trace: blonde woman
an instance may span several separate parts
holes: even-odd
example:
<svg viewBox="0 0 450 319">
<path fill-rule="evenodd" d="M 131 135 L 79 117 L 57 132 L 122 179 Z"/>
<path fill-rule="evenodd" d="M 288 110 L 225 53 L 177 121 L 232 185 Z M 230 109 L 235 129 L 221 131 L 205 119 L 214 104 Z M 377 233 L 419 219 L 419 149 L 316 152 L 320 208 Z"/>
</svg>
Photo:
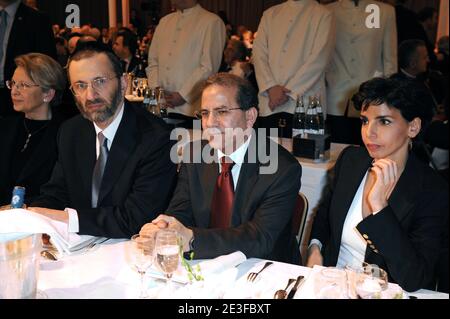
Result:
<svg viewBox="0 0 450 319">
<path fill-rule="evenodd" d="M 0 163 L 0 205 L 9 204 L 13 187 L 19 185 L 26 188 L 26 202 L 30 202 L 39 193 L 39 189 L 42 184 L 48 181 L 57 157 L 56 150 L 56 135 L 61 121 L 51 109 L 60 103 L 66 81 L 63 69 L 55 60 L 46 55 L 38 53 L 30 53 L 16 57 L 15 62 L 17 67 L 11 79 L 6 82 L 11 94 L 14 110 L 22 114 L 0 120 L 0 146 L 1 150 Z"/>
</svg>

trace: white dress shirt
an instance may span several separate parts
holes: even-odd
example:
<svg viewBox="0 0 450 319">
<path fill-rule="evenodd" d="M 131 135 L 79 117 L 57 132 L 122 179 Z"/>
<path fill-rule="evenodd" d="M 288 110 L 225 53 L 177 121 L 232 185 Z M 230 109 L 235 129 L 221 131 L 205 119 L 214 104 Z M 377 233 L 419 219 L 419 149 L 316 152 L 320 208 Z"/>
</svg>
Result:
<svg viewBox="0 0 450 319">
<path fill-rule="evenodd" d="M 200 95 L 199 84 L 204 80 L 219 70 L 226 39 L 226 29 L 221 19 L 216 15 L 204 9 L 198 4 L 191 8 L 169 14 L 161 19 L 155 31 L 149 51 L 148 60 L 147 75 L 150 87 L 160 86 L 167 91 L 178 92 L 188 102 L 180 106 L 167 109 L 172 113 L 178 113 L 193 117 L 195 110 L 199 108 L 199 99 Z"/>
<path fill-rule="evenodd" d="M 350 102 L 351 97 L 357 92 L 360 84 L 374 77 L 388 76 L 397 72 L 397 37 L 395 11 L 391 5 L 371 0 L 360 0 L 357 7 L 352 0 L 341 0 L 325 6 L 334 14 L 336 25 L 336 42 L 335 51 L 332 56 L 332 60 L 326 73 L 327 89 L 327 113 L 336 116 L 343 116 L 349 102 L 348 117 L 359 117 L 359 113 Z M 376 4 L 380 9 L 380 23 L 379 28 L 368 28 L 365 21 L 370 14 L 364 11 L 369 4 Z"/>
<path fill-rule="evenodd" d="M 98 133 L 102 132 L 104 136 L 107 140 L 107 147 L 109 151 L 111 147 L 118 128 L 121 122 L 123 116 L 124 108 L 124 104 L 122 104 L 119 111 L 117 115 L 110 125 L 103 130 L 94 123 L 94 127 L 96 134 L 96 158 L 98 158 L 100 151 L 100 146 L 101 148 L 100 142 L 98 139 Z M 79 224 L 78 215 L 76 210 L 71 208 L 66 208 L 65 211 L 69 214 L 68 231 L 71 232 L 79 232 Z"/>
<path fill-rule="evenodd" d="M 9 38 L 16 13 L 21 1 L 16 1 L 4 8 L 0 6 L 0 10 L 4 9 L 7 15 L 7 24 L 5 33 L 3 43 L 0 44 L 1 45 L 3 46 L 3 56 L 0 62 L 0 87 L 2 86 L 4 81 L 9 80 L 4 78 L 4 72 L 5 60 L 8 43 Z"/>
<path fill-rule="evenodd" d="M 274 6 L 265 11 L 258 28 L 258 34 L 253 45 L 253 55 L 252 59 L 259 88 L 259 101 L 260 115 L 265 116 L 281 112 L 294 113 L 297 94 L 307 96 L 321 93 L 323 103 L 325 108 L 325 70 L 329 63 L 334 47 L 334 23 L 332 14 L 323 6 L 312 0 L 295 1 L 289 0 L 281 4 Z M 269 100 L 267 90 L 276 85 L 282 85 L 291 91 L 289 101 L 272 111 L 268 107 Z"/>
<path fill-rule="evenodd" d="M 238 149 L 231 154 L 229 155 L 224 154 L 221 150 L 218 150 L 219 166 L 219 174 L 222 171 L 220 159 L 225 156 L 229 157 L 234 163 L 234 164 L 231 171 L 233 179 L 234 187 L 235 190 L 236 188 L 241 168 L 244 161 L 245 156 L 251 140 L 252 136 L 249 136 L 249 137 L 246 142 L 241 145 Z"/>
</svg>

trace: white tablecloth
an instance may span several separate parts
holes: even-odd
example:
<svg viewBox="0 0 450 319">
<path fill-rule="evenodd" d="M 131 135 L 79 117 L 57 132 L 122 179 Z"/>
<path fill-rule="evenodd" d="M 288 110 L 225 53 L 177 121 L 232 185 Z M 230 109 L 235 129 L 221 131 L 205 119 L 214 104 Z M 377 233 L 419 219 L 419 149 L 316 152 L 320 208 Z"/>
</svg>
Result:
<svg viewBox="0 0 450 319">
<path fill-rule="evenodd" d="M 139 291 L 139 275 L 133 271 L 128 261 L 126 246 L 128 242 L 111 240 L 98 246 L 87 252 L 76 255 L 66 256 L 57 261 L 51 261 L 41 260 L 38 285 L 38 290 L 42 291 L 40 295 L 51 299 L 56 298 L 65 298 L 69 299 L 76 298 L 111 298 L 118 299 L 137 298 Z M 285 285 L 285 278 L 309 274 L 309 268 L 288 264 L 276 263 L 278 269 L 272 266 L 265 270 L 267 277 L 281 286 Z M 238 265 L 236 279 L 242 278 L 250 270 L 255 267 L 259 269 L 264 260 L 252 258 Z M 411 295 L 421 298 L 449 299 L 449 295 L 426 290 L 421 290 Z M 162 281 L 158 283 L 154 280 L 148 280 L 151 289 L 156 285 L 163 285 Z M 278 289 L 279 286 L 271 288 Z M 264 294 L 259 297 L 266 297 Z M 228 295 L 224 297 L 234 297 Z M 254 298 L 259 296 L 250 296 Z"/>
</svg>

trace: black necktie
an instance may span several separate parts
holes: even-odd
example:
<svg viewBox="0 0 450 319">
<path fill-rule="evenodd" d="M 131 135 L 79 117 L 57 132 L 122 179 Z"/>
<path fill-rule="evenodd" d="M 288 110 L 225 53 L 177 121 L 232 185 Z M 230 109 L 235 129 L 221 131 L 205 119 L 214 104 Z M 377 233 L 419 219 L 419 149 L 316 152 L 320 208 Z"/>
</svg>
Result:
<svg viewBox="0 0 450 319">
<path fill-rule="evenodd" d="M 107 140 L 100 131 L 98 134 L 98 139 L 100 147 L 100 151 L 93 171 L 92 184 L 92 193 L 91 202 L 93 208 L 97 207 L 100 188 L 103 175 L 107 160 L 108 155 Z"/>
<path fill-rule="evenodd" d="M 231 170 L 234 164 L 230 158 L 224 156 L 221 159 L 221 172 L 218 177 L 214 191 L 211 206 L 211 215 L 210 228 L 228 228 L 231 224 L 231 219 L 234 196 L 234 184 Z"/>
</svg>

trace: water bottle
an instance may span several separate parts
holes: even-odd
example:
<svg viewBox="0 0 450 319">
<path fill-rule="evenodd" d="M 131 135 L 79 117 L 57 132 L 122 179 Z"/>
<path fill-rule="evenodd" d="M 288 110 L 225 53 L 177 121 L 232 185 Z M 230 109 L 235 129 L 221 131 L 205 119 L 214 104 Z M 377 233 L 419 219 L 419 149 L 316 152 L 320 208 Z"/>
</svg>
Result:
<svg viewBox="0 0 450 319">
<path fill-rule="evenodd" d="M 12 209 L 17 208 L 22 208 L 24 204 L 25 194 L 26 190 L 25 187 L 19 186 L 15 186 L 12 193 L 11 203 L 11 207 Z"/>
<path fill-rule="evenodd" d="M 303 138 L 305 134 L 305 124 L 306 118 L 303 100 L 303 96 L 301 96 L 301 97 L 297 95 L 297 99 L 295 112 L 293 117 L 292 132 L 292 137 L 298 136 Z"/>
<path fill-rule="evenodd" d="M 161 88 L 159 89 L 158 100 L 158 106 L 160 113 L 160 117 L 163 118 L 163 119 L 168 117 L 167 106 L 166 100 L 165 97 L 165 93 L 163 88 Z"/>
<path fill-rule="evenodd" d="M 156 91 L 153 87 L 152 89 L 147 88 L 146 93 L 149 96 L 146 98 L 144 98 L 144 104 L 147 110 L 154 115 L 159 117 L 160 116 L 160 112 L 158 108 L 158 102 L 156 96 Z"/>
<path fill-rule="evenodd" d="M 325 133 L 325 124 L 320 97 L 319 95 L 316 99 L 316 103 L 318 122 L 318 130 L 319 134 L 324 135 Z"/>
</svg>

